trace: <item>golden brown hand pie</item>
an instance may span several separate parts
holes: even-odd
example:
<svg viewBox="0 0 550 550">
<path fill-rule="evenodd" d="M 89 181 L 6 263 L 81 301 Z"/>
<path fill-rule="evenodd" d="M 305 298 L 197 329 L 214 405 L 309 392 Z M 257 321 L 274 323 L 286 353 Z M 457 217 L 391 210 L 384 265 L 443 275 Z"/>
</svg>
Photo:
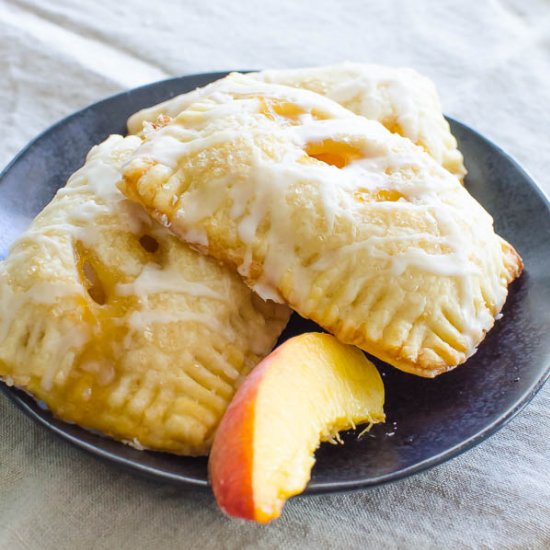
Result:
<svg viewBox="0 0 550 550">
<path fill-rule="evenodd" d="M 215 429 L 241 378 L 271 349 L 288 318 L 287 307 L 261 301 L 242 282 L 238 276 L 192 250 L 147 216 L 140 207 L 127 201 L 116 187 L 121 165 L 140 144 L 140 138 L 113 136 L 90 152 L 84 167 L 76 172 L 13 247 L 7 259 L 0 264 L 0 377 L 44 401 L 56 416 L 144 448 L 196 455 L 208 452 Z"/>
<path fill-rule="evenodd" d="M 511 246 L 495 234 L 491 216 L 471 197 L 458 180 L 412 142 L 386 130 L 381 124 L 340 110 L 333 101 L 307 91 L 271 85 L 236 76 L 234 92 L 219 92 L 187 108 L 166 126 L 152 132 L 125 167 L 122 190 L 185 241 L 238 270 L 252 288 L 263 297 L 286 302 L 301 315 L 312 319 L 344 342 L 352 343 L 405 371 L 431 378 L 456 366 L 473 354 L 505 302 L 508 284 L 521 272 L 521 261 Z"/>
<path fill-rule="evenodd" d="M 357 114 L 380 122 L 389 130 L 411 139 L 414 143 L 421 146 L 443 166 L 462 179 L 466 172 L 461 154 L 457 148 L 457 143 L 442 112 L 439 98 L 433 82 L 412 69 L 346 62 L 336 65 L 320 67 L 284 70 L 270 70 L 248 74 L 249 77 L 262 81 L 307 89 L 326 96 Z M 222 80 L 205 87 L 179 96 L 134 114 L 128 121 L 130 133 L 141 133 L 144 122 L 155 123 L 160 115 L 176 116 L 191 104 L 225 86 Z"/>
</svg>

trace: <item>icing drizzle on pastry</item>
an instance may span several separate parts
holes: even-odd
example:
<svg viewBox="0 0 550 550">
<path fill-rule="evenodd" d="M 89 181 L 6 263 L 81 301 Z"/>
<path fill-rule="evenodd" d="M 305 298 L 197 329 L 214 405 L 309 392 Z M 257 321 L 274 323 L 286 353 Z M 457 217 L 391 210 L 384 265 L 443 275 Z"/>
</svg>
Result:
<svg viewBox="0 0 550 550">
<path fill-rule="evenodd" d="M 500 310 L 507 296 L 507 273 L 500 240 L 494 233 L 492 217 L 470 196 L 457 179 L 412 142 L 388 131 L 379 123 L 343 110 L 336 103 L 306 90 L 266 84 L 238 73 L 216 83 L 216 91 L 180 113 L 172 123 L 154 132 L 127 165 L 127 175 L 149 162 L 156 166 L 128 191 L 128 176 L 125 189 L 128 194 L 153 193 L 152 202 L 144 204 L 163 214 L 163 223 L 188 242 L 211 252 L 212 219 L 227 216 L 244 251 L 237 269 L 261 297 L 292 303 L 292 292 L 305 297 L 313 291 L 315 280 L 337 265 L 352 266 L 358 261 L 371 263 L 378 277 L 399 278 L 405 286 L 428 276 L 456 281 L 463 336 L 468 339 L 468 353 L 472 353 Z M 202 157 L 211 159 L 211 172 L 202 181 L 192 170 Z M 150 182 L 166 168 L 166 184 L 152 192 Z M 217 166 L 217 149 L 228 166 Z M 170 208 L 163 208 L 168 195 L 174 199 Z M 238 150 L 246 151 L 241 161 Z M 225 157 L 228 146 L 234 152 Z M 266 222 L 270 230 L 261 229 Z"/>
<path fill-rule="evenodd" d="M 269 70 L 247 74 L 247 78 L 267 83 L 282 85 L 309 90 L 327 97 L 358 115 L 380 122 L 389 130 L 408 138 L 425 149 L 436 161 L 462 179 L 465 173 L 462 156 L 458 150 L 456 140 L 450 131 L 449 125 L 443 116 L 437 91 L 432 81 L 412 69 L 346 62 L 341 64 L 321 67 L 280 70 Z M 134 114 L 127 123 L 131 133 L 141 133 L 144 126 L 148 128 L 161 116 L 175 117 L 194 103 L 228 88 L 227 79 L 222 79 L 202 88 L 183 94 Z"/>
</svg>

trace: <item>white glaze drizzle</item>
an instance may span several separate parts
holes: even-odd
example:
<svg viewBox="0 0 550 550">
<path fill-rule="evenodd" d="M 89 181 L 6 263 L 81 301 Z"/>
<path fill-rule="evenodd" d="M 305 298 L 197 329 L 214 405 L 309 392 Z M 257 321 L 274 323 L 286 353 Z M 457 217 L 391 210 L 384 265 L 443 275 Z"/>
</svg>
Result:
<svg viewBox="0 0 550 550">
<path fill-rule="evenodd" d="M 219 292 L 215 291 L 204 283 L 187 281 L 182 278 L 181 272 L 177 269 L 161 269 L 154 264 L 147 264 L 133 282 L 129 283 L 121 283 L 116 286 L 116 293 L 121 296 L 135 295 L 139 301 L 146 303 L 148 296 L 155 293 L 186 294 L 193 297 L 204 297 L 217 300 L 224 300 L 225 296 Z"/>
<path fill-rule="evenodd" d="M 432 81 L 410 68 L 404 68 L 346 62 L 336 65 L 285 70 L 271 70 L 247 74 L 247 78 L 260 82 L 312 90 L 325 96 L 364 117 L 391 125 L 397 124 L 402 134 L 423 147 L 441 164 L 451 166 L 459 176 L 463 175 L 462 158 L 448 124 L 443 117 L 439 97 Z M 128 126 L 131 133 L 139 133 L 145 125 L 155 122 L 160 115 L 167 115 L 173 118 L 193 104 L 209 96 L 215 97 L 227 87 L 226 78 L 138 112 L 129 119 Z"/>
<path fill-rule="evenodd" d="M 87 294 L 76 272 L 72 243 L 78 241 L 91 248 L 102 239 L 104 231 L 128 232 L 138 236 L 145 232 L 162 242 L 174 238 L 149 218 L 141 206 L 127 200 L 116 186 L 120 176 L 120 165 L 142 142 L 136 135 L 126 138 L 111 136 L 107 141 L 93 148 L 88 155 L 86 165 L 71 177 L 66 187 L 59 190 L 54 200 L 19 239 L 13 244 L 7 261 L 0 264 L 0 344 L 4 341 L 22 306 L 28 303 L 53 305 L 60 299 L 75 296 L 86 298 Z M 120 297 L 135 295 L 139 304 L 138 309 L 128 312 L 124 317 L 111 319 L 114 324 L 125 324 L 130 328 L 129 339 L 132 331 L 147 332 L 154 323 L 197 322 L 230 341 L 234 341 L 236 336 L 231 327 L 219 320 L 195 311 L 170 311 L 149 302 L 149 297 L 154 294 L 184 295 L 196 300 L 206 299 L 227 302 L 231 293 L 223 278 L 212 284 L 185 280 L 178 262 L 170 262 L 161 269 L 153 260 L 142 268 L 133 281 L 116 285 L 115 290 Z M 43 389 L 50 390 L 55 381 L 62 382 L 71 368 L 75 357 L 74 350 L 81 348 L 92 335 L 79 324 L 58 338 L 55 352 L 57 359 L 51 360 L 42 380 Z M 41 269 L 50 270 L 54 277 L 59 273 L 65 273 L 59 281 L 35 282 L 26 290 L 12 289 L 6 263 L 18 261 L 36 271 L 31 260 L 38 248 L 41 259 L 50 259 L 42 262 Z M 61 206 L 68 201 L 66 208 Z"/>
<path fill-rule="evenodd" d="M 230 82 L 218 85 L 216 94 L 180 113 L 175 124 L 160 129 L 145 146 L 137 151 L 135 157 L 158 160 L 175 169 L 181 156 L 236 139 L 238 132 L 266 133 L 283 143 L 291 144 L 283 161 L 273 163 L 258 147 L 250 162 L 249 177 L 234 183 L 234 176 L 211 178 L 205 186 L 196 188 L 182 196 L 176 218 L 180 233 L 191 243 L 199 245 L 208 240 L 194 241 L 193 234 L 203 235 L 205 222 L 222 206 L 226 197 L 230 198 L 230 214 L 246 251 L 238 272 L 248 279 L 258 225 L 268 215 L 272 227 L 268 235 L 262 276 L 248 282 L 263 299 L 282 300 L 277 287 L 288 269 L 293 270 L 295 280 L 305 287 L 300 290 L 306 296 L 312 275 L 295 261 L 296 233 L 290 225 L 293 207 L 284 200 L 297 181 L 305 181 L 311 183 L 322 198 L 324 231 L 330 234 L 339 218 L 351 218 L 359 221 L 364 209 L 354 193 L 389 189 L 402 194 L 402 200 L 371 203 L 370 209 L 407 209 L 420 212 L 433 223 L 434 231 L 429 236 L 438 252 L 427 252 L 412 240 L 410 246 L 392 255 L 381 249 L 387 235 L 355 241 L 352 246 L 325 251 L 308 271 L 320 271 L 330 265 L 337 264 L 361 248 L 369 257 L 387 260 L 387 275 L 398 276 L 409 270 L 423 271 L 438 276 L 459 278 L 461 287 L 461 301 L 471 343 L 479 340 L 480 334 L 493 324 L 493 316 L 486 308 L 476 307 L 472 284 L 475 277 L 482 277 L 482 268 L 491 269 L 491 262 L 502 266 L 502 255 L 496 252 L 499 244 L 492 228 L 492 219 L 461 186 L 458 180 L 435 163 L 431 157 L 412 145 L 403 146 L 404 140 L 390 133 L 379 123 L 348 114 L 341 117 L 334 103 L 303 90 L 278 86 L 258 90 L 252 84 L 250 94 L 263 93 L 263 98 L 294 101 L 306 112 L 297 120 L 278 120 L 271 122 L 257 115 L 261 108 L 241 99 L 243 93 L 232 90 Z M 308 144 L 321 142 L 328 139 L 358 146 L 362 156 L 342 169 L 327 165 L 299 163 Z M 507 291 L 500 278 L 493 277 L 490 284 L 497 312 L 503 306 Z M 185 124 L 187 131 L 198 132 L 195 140 L 176 144 L 172 138 L 179 132 L 178 123 Z M 466 232 L 461 224 L 470 220 L 475 226 L 476 239 Z M 329 120 L 320 120 L 311 116 L 312 107 L 327 113 Z M 236 87 L 248 84 L 241 79 Z M 400 174 L 412 172 L 406 179 Z M 403 242 L 403 233 L 396 237 Z"/>
</svg>

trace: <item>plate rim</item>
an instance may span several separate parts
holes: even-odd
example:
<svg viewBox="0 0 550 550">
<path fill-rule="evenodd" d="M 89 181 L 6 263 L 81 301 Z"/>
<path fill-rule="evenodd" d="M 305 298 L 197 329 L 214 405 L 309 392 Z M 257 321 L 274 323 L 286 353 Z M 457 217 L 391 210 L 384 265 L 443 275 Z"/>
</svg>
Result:
<svg viewBox="0 0 550 550">
<path fill-rule="evenodd" d="M 364 489 L 396 481 L 427 470 L 457 457 L 489 438 L 509 423 L 518 413 L 522 411 L 542 388 L 550 376 L 550 362 L 543 368 L 542 373 L 508 409 L 491 423 L 468 438 L 434 456 L 399 470 L 367 479 L 327 482 L 311 481 L 302 495 L 310 495 L 341 492 Z M 208 479 L 198 479 L 182 474 L 173 474 L 126 458 L 99 447 L 64 430 L 54 423 L 63 421 L 55 419 L 51 412 L 40 409 L 36 401 L 23 390 L 0 383 L 0 389 L 18 408 L 44 428 L 73 445 L 100 459 L 150 479 L 175 484 L 183 488 L 207 489 L 209 485 Z M 179 83 L 187 79 L 208 78 L 212 77 L 213 81 L 235 71 L 214 71 L 216 72 L 192 73 L 157 81 L 107 96 L 76 111 L 52 124 L 41 132 L 17 152 L 0 173 L 0 186 L 6 174 L 39 142 L 48 138 L 49 134 L 90 110 L 100 108 L 103 104 L 135 92 L 154 88 L 162 84 Z M 515 158 L 490 139 L 480 133 L 467 124 L 453 117 L 444 115 L 449 123 L 460 127 L 491 148 L 512 165 L 518 173 L 531 183 L 531 188 L 550 214 L 550 200 L 534 178 Z M 240 70 L 237 72 L 249 72 L 249 70 Z M 79 430 L 88 431 L 79 426 Z"/>
</svg>

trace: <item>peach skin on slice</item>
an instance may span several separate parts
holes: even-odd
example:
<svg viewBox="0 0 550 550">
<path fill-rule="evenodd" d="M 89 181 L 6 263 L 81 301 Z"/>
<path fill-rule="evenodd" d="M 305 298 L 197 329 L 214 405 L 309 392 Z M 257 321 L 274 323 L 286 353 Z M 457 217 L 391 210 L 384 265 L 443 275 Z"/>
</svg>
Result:
<svg viewBox="0 0 550 550">
<path fill-rule="evenodd" d="M 256 366 L 240 387 L 225 413 L 215 435 L 209 461 L 210 480 L 215 497 L 222 510 L 231 516 L 267 523 L 279 516 L 286 499 L 303 491 L 308 482 L 315 461 L 314 452 L 322 441 L 333 440 L 341 430 L 353 428 L 358 424 L 384 422 L 384 386 L 378 371 L 358 348 L 340 343 L 332 334 L 306 333 L 287 340 Z"/>
</svg>

